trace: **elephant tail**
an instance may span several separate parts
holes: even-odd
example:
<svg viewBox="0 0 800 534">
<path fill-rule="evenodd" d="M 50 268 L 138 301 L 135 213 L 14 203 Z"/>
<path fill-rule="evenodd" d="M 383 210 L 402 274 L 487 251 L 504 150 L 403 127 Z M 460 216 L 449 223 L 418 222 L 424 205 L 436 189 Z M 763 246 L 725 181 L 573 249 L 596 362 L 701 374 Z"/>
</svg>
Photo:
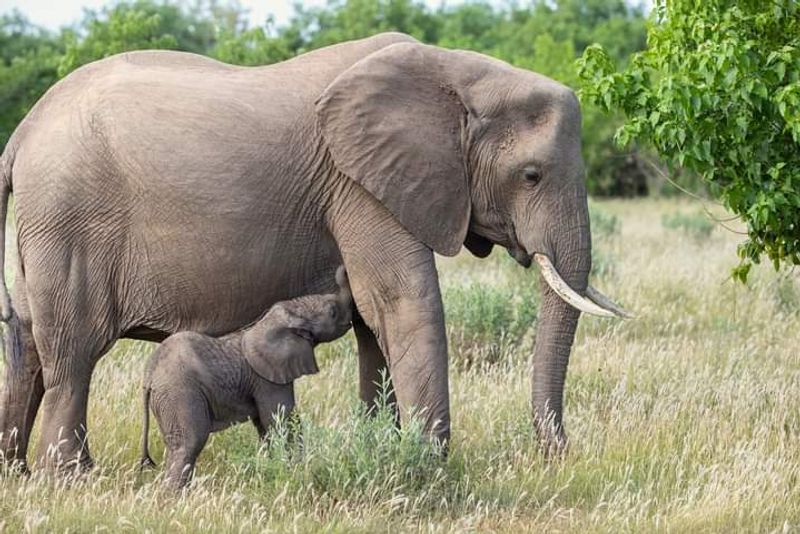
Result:
<svg viewBox="0 0 800 534">
<path fill-rule="evenodd" d="M 142 450 L 139 465 L 139 469 L 156 467 L 156 464 L 149 454 L 149 432 L 150 406 L 151 388 L 146 384 L 143 389 L 143 425 L 141 445 Z"/>
<path fill-rule="evenodd" d="M 16 368 L 21 361 L 22 357 L 21 335 L 18 317 L 12 305 L 8 289 L 5 280 L 5 252 L 6 222 L 9 198 L 12 188 L 11 170 L 13 162 L 14 152 L 12 140 L 10 140 L 0 158 L 0 321 L 7 324 L 4 336 L 4 343 L 6 360 L 12 369 Z"/>
</svg>

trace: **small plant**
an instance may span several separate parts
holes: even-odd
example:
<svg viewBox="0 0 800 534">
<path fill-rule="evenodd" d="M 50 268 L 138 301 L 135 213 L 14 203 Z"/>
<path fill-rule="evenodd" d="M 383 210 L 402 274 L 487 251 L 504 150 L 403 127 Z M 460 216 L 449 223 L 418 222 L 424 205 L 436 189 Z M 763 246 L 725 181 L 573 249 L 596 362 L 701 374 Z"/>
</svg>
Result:
<svg viewBox="0 0 800 534">
<path fill-rule="evenodd" d="M 779 309 L 783 312 L 788 314 L 797 313 L 800 309 L 800 285 L 799 280 L 796 274 L 792 272 L 786 272 L 777 277 L 774 285 L 775 297 Z"/>
<path fill-rule="evenodd" d="M 688 214 L 680 212 L 673 213 L 662 216 L 662 226 L 669 229 L 681 231 L 698 240 L 705 240 L 710 236 L 715 226 L 713 222 L 709 220 L 707 216 L 701 213 Z"/>
<path fill-rule="evenodd" d="M 448 335 L 455 361 L 470 365 L 477 362 L 495 363 L 501 359 L 501 355 L 509 348 L 517 345 L 536 320 L 538 309 L 538 294 L 535 283 L 530 279 L 513 285 L 496 285 L 474 282 L 463 285 L 446 287 L 443 296 L 445 306 Z"/>
<path fill-rule="evenodd" d="M 598 240 L 607 239 L 618 236 L 620 232 L 620 226 L 618 217 L 599 208 L 594 204 L 590 204 L 589 211 L 592 236 L 594 240 Z"/>
<path fill-rule="evenodd" d="M 592 234 L 592 266 L 591 275 L 594 277 L 602 277 L 610 275 L 613 271 L 615 262 L 611 249 L 611 242 L 620 235 L 621 228 L 618 217 L 601 209 L 594 204 L 590 204 L 589 209 L 591 230 Z"/>
</svg>

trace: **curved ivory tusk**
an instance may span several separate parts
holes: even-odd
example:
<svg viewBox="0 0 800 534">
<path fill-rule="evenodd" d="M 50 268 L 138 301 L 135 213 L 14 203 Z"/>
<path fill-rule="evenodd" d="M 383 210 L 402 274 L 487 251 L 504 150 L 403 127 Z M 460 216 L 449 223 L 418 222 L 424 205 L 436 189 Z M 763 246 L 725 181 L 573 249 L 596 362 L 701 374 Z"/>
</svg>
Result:
<svg viewBox="0 0 800 534">
<path fill-rule="evenodd" d="M 568 285 L 561 277 L 548 257 L 543 254 L 538 253 L 533 256 L 535 261 L 539 264 L 542 275 L 545 280 L 555 293 L 567 303 L 577 309 L 583 312 L 599 316 L 608 317 L 617 317 L 614 313 L 601 307 L 597 304 L 581 296 Z"/>
<path fill-rule="evenodd" d="M 586 297 L 601 307 L 610 311 L 622 318 L 630 319 L 634 317 L 634 315 L 618 305 L 608 297 L 589 284 L 586 291 Z"/>
</svg>

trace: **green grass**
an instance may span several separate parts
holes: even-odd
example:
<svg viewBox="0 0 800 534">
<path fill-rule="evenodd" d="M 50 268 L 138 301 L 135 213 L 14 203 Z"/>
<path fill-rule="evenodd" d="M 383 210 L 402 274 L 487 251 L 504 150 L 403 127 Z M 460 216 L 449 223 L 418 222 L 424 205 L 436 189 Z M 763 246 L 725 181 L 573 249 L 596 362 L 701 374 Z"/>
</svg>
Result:
<svg viewBox="0 0 800 534">
<path fill-rule="evenodd" d="M 151 345 L 123 341 L 99 365 L 93 385 L 90 413 L 91 441 L 98 468 L 78 481 L 65 482 L 38 475 L 30 479 L 0 478 L 0 530 L 30 532 L 117 530 L 248 532 L 502 531 L 507 532 L 789 532 L 800 529 L 800 281 L 794 273 L 775 274 L 766 266 L 754 272 L 748 288 L 727 282 L 739 236 L 720 229 L 698 242 L 660 224 L 662 215 L 690 208 L 674 201 L 600 202 L 594 207 L 617 219 L 615 231 L 595 239 L 595 249 L 613 260 L 613 268 L 595 276 L 592 282 L 638 314 L 631 322 L 582 317 L 570 364 L 566 396 L 566 422 L 572 445 L 566 459 L 545 463 L 533 438 L 528 411 L 529 389 L 528 359 L 536 330 L 523 324 L 536 315 L 535 272 L 520 269 L 500 250 L 484 261 L 463 256 L 439 261 L 451 344 L 452 448 L 446 462 L 436 458 L 413 425 L 397 433 L 385 411 L 375 419 L 366 418 L 358 405 L 353 335 L 320 349 L 321 374 L 298 381 L 300 441 L 289 442 L 280 434 L 270 447 L 259 447 L 254 430 L 245 424 L 214 436 L 201 457 L 195 488 L 178 498 L 159 490 L 159 471 L 136 474 L 140 425 L 140 378 Z M 161 442 L 154 430 L 153 453 L 161 461 Z"/>
</svg>

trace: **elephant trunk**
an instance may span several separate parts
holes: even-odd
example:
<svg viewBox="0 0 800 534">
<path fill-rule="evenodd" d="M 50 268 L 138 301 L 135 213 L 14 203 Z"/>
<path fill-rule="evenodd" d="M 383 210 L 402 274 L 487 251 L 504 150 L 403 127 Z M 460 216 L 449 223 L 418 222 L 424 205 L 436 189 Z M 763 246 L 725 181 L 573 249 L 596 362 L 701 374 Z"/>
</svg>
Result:
<svg viewBox="0 0 800 534">
<path fill-rule="evenodd" d="M 541 304 L 533 356 L 532 383 L 532 408 L 535 427 L 547 455 L 562 452 L 567 444 L 563 423 L 563 393 L 568 363 L 580 312 L 561 297 L 549 284 L 541 280 Z M 573 290 L 582 296 L 586 291 L 591 263 L 591 243 L 587 204 L 584 196 L 576 199 L 577 206 L 568 212 L 578 215 L 566 229 L 559 229 L 567 234 L 554 237 L 548 254 L 562 280 Z"/>
</svg>

